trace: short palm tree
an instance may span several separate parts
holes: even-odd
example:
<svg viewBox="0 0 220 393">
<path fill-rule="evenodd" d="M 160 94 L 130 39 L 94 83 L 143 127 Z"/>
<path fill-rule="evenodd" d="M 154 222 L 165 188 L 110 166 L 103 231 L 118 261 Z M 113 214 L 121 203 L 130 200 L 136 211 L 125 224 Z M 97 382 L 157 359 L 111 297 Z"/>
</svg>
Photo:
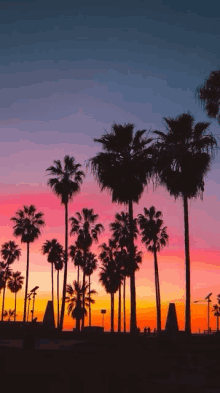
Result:
<svg viewBox="0 0 220 393">
<path fill-rule="evenodd" d="M 26 322 L 26 312 L 27 294 L 28 290 L 29 268 L 29 261 L 30 243 L 31 243 L 38 239 L 41 234 L 41 229 L 45 224 L 43 217 L 45 215 L 41 212 L 36 213 L 36 207 L 33 205 L 28 206 L 24 205 L 23 210 L 19 209 L 15 214 L 15 216 L 10 219 L 16 224 L 13 227 L 14 231 L 13 235 L 16 237 L 21 237 L 21 243 L 27 243 L 27 256 L 26 277 L 25 294 L 24 303 L 23 322 Z"/>
<path fill-rule="evenodd" d="M 90 294 L 91 286 L 91 276 L 93 273 L 97 268 L 98 262 L 95 254 L 90 252 L 90 253 L 87 254 L 86 261 L 84 268 L 85 277 L 86 276 L 90 277 L 89 278 L 89 284 L 88 282 L 89 288 L 89 292 Z M 89 326 L 91 326 L 91 302 L 89 302 Z"/>
<path fill-rule="evenodd" d="M 123 278 L 121 271 L 118 266 L 117 257 L 118 259 L 116 242 L 109 238 L 108 246 L 105 242 L 98 247 L 101 248 L 101 252 L 99 255 L 100 260 L 102 261 L 101 271 L 99 276 L 100 276 L 99 280 L 105 289 L 107 293 L 109 293 L 111 297 L 111 332 L 114 332 L 114 295 L 118 290 L 122 282 Z"/>
<path fill-rule="evenodd" d="M 7 285 L 10 291 L 15 294 L 15 306 L 14 321 L 16 321 L 16 296 L 18 291 L 22 289 L 23 282 L 24 278 L 25 277 L 21 276 L 21 272 L 20 272 L 16 271 L 18 272 L 13 272 L 11 277 L 8 282 L 8 285 Z"/>
<path fill-rule="evenodd" d="M 112 237 L 117 243 L 120 249 L 121 253 L 121 257 L 119 261 L 121 261 L 121 267 L 123 272 L 124 278 L 123 286 L 124 288 L 123 294 L 124 312 L 124 332 L 126 332 L 126 310 L 125 299 L 126 277 L 128 277 L 128 270 L 126 266 L 126 262 L 128 261 L 128 257 L 127 250 L 129 250 L 129 239 L 130 235 L 129 224 L 129 214 L 123 211 L 120 213 L 116 213 L 114 222 L 110 223 L 110 229 L 112 232 Z M 118 319 L 118 331 L 121 332 L 121 285 L 119 288 L 119 298 Z M 137 221 L 134 217 L 133 222 L 133 235 L 136 240 L 138 232 L 137 225 Z M 124 259 L 123 255 L 126 256 Z"/>
<path fill-rule="evenodd" d="M 157 321 L 157 332 L 161 332 L 161 301 L 160 294 L 159 275 L 157 258 L 157 254 L 167 243 L 169 238 L 166 232 L 166 227 L 162 227 L 163 223 L 162 216 L 162 211 L 156 211 L 154 206 L 151 206 L 149 210 L 144 207 L 144 214 L 138 214 L 138 222 L 141 230 L 142 242 L 145 243 L 147 250 L 153 253 L 154 257 L 155 284 L 156 296 Z"/>
<path fill-rule="evenodd" d="M 62 167 L 60 160 L 54 160 L 54 165 L 46 169 L 50 175 L 55 177 L 48 179 L 48 184 L 52 189 L 56 196 L 61 197 L 61 204 L 63 204 L 65 208 L 65 251 L 64 270 L 63 293 L 59 328 L 62 332 L 63 326 L 65 307 L 66 290 L 67 274 L 68 252 L 68 203 L 72 200 L 74 196 L 80 192 L 80 186 L 82 182 L 85 175 L 84 172 L 79 170 L 82 164 L 75 164 L 75 158 L 67 155 L 64 158 L 64 167 Z"/>
<path fill-rule="evenodd" d="M 6 278 L 5 284 L 3 292 L 2 312 L 2 322 L 3 320 L 4 304 L 6 287 L 6 283 L 9 278 L 10 278 L 11 274 L 8 275 L 8 269 L 9 267 L 16 259 L 19 260 L 21 253 L 21 251 L 15 243 L 14 241 L 10 241 L 3 244 L 1 250 L 1 255 L 6 264 L 5 278 Z"/>
<path fill-rule="evenodd" d="M 208 116 L 211 118 L 217 118 L 220 125 L 220 70 L 216 70 L 211 72 L 208 78 L 204 84 L 204 85 L 199 86 L 196 90 L 196 96 L 204 107 Z"/>
<path fill-rule="evenodd" d="M 101 143 L 103 150 L 94 157 L 89 160 L 87 166 L 91 165 L 92 171 L 102 190 L 106 189 L 112 194 L 112 202 L 122 203 L 128 205 L 129 213 L 130 238 L 129 247 L 130 256 L 133 267 L 130 278 L 131 310 L 130 315 L 130 329 L 131 333 L 136 333 L 136 296 L 135 279 L 134 256 L 133 214 L 133 204 L 138 202 L 151 176 L 153 165 L 152 152 L 149 145 L 152 139 L 142 137 L 147 130 L 137 131 L 134 136 L 134 124 L 121 125 L 113 124 L 111 133 L 107 133 L 98 139 L 94 139 L 95 142 Z"/>
<path fill-rule="evenodd" d="M 52 289 L 52 300 L 53 310 L 54 308 L 54 298 L 53 273 L 53 266 L 60 256 L 63 251 L 63 247 L 62 246 L 57 240 L 58 239 L 52 239 L 51 241 L 47 240 L 46 241 L 43 245 L 42 248 L 42 253 L 48 255 L 47 260 L 50 264 L 51 262 L 51 271 Z"/>
<path fill-rule="evenodd" d="M 85 286 L 82 285 L 84 284 L 78 284 L 77 280 L 73 281 L 73 286 L 69 285 L 67 285 L 67 292 L 70 296 L 66 297 L 66 302 L 68 302 L 69 303 L 68 308 L 68 315 L 72 314 L 71 315 L 73 319 L 76 319 L 76 327 L 79 332 L 80 330 L 80 322 L 83 318 L 84 315 L 88 315 L 87 314 L 86 306 L 88 308 L 90 303 L 95 304 L 95 300 L 90 296 L 97 293 L 95 290 L 89 290 L 89 286 L 85 281 Z M 83 296 L 84 294 L 85 301 L 85 305 L 83 308 Z"/>
<path fill-rule="evenodd" d="M 71 224 L 71 228 L 70 235 L 77 234 L 77 239 L 76 244 L 78 248 L 82 250 L 83 254 L 83 287 L 85 284 L 85 274 L 84 267 L 86 264 L 86 258 L 89 251 L 94 241 L 97 242 L 100 234 L 104 229 L 103 225 L 99 223 L 95 223 L 98 218 L 98 214 L 94 214 L 93 209 L 83 208 L 81 213 L 76 211 L 77 218 L 73 217 L 70 218 Z M 84 316 L 83 314 L 82 323 L 82 329 L 84 326 Z M 84 293 L 83 295 L 83 308 L 84 306 Z"/>
<path fill-rule="evenodd" d="M 11 310 L 10 308 L 7 315 L 9 316 L 8 321 L 9 321 L 12 319 L 10 318 L 14 316 L 15 319 L 16 313 L 15 315 L 15 310 Z"/>
<path fill-rule="evenodd" d="M 190 261 L 189 238 L 188 207 L 188 199 L 195 198 L 200 194 L 201 198 L 204 190 L 204 178 L 210 168 L 210 164 L 212 160 L 214 149 L 217 145 L 215 138 L 210 134 L 206 134 L 209 123 L 202 122 L 194 125 L 194 117 L 188 113 L 184 113 L 174 118 L 164 118 L 167 128 L 167 133 L 159 131 L 154 132 L 158 138 L 153 147 L 155 152 L 155 166 L 156 180 L 157 184 L 164 185 L 172 196 L 176 197 L 181 197 L 183 201 L 184 213 L 185 235 L 185 255 L 186 277 L 186 294 L 185 317 L 185 330 L 187 334 L 191 334 L 190 294 Z"/>
</svg>

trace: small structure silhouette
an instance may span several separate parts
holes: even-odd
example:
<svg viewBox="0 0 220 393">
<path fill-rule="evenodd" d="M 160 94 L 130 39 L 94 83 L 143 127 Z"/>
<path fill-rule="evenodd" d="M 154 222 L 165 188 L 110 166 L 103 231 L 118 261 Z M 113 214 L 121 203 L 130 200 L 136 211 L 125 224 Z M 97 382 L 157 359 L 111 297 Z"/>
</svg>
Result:
<svg viewBox="0 0 220 393">
<path fill-rule="evenodd" d="M 176 303 L 169 303 L 169 307 L 167 317 L 165 328 L 165 332 L 170 333 L 174 333 L 174 334 L 179 332 L 177 317 L 176 313 L 175 304 Z"/>
<path fill-rule="evenodd" d="M 48 301 L 46 309 L 43 320 L 43 326 L 50 328 L 55 328 L 55 324 L 54 313 L 53 305 L 52 301 Z"/>
</svg>

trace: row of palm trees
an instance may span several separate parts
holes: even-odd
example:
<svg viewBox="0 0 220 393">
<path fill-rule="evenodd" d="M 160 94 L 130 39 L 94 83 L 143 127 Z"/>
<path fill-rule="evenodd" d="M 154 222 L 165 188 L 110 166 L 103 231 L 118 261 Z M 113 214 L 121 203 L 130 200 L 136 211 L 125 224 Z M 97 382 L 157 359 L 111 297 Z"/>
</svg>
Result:
<svg viewBox="0 0 220 393">
<path fill-rule="evenodd" d="M 200 122 L 195 124 L 194 117 L 189 113 L 184 113 L 174 118 L 164 118 L 167 132 L 154 131 L 151 138 L 146 137 L 146 130 L 140 130 L 134 133 L 134 124 L 112 124 L 112 131 L 93 141 L 100 143 L 103 150 L 87 161 L 87 165 L 91 170 L 102 191 L 106 189 L 112 197 L 112 202 L 126 205 L 128 209 L 128 217 L 129 225 L 127 249 L 128 253 L 127 265 L 129 269 L 130 281 L 130 333 L 136 333 L 136 295 L 135 274 L 136 266 L 134 241 L 135 237 L 135 231 L 133 213 L 133 204 L 138 203 L 147 185 L 151 180 L 156 187 L 160 185 L 165 186 L 172 197 L 182 199 L 184 214 L 184 224 L 186 283 L 185 330 L 189 335 L 191 331 L 190 296 L 190 252 L 189 245 L 188 200 L 204 194 L 204 179 L 210 169 L 217 143 L 215 138 L 207 132 L 210 122 Z M 59 197 L 65 209 L 65 235 L 63 292 L 59 327 L 62 332 L 67 287 L 68 249 L 68 207 L 74 196 L 79 192 L 85 173 L 80 169 L 81 165 L 75 163 L 75 158 L 65 155 L 63 167 L 60 160 L 54 160 L 53 165 L 46 169 L 51 178 L 47 181 L 55 195 Z M 32 205 L 16 212 L 16 216 L 11 218 L 14 222 L 14 236 L 21 237 L 21 242 L 27 243 L 27 260 L 25 294 L 23 319 L 26 320 L 26 308 L 29 268 L 29 260 L 30 244 L 40 236 L 40 228 L 44 225 L 43 212 L 36 213 L 36 207 Z M 209 117 L 217 117 L 219 106 L 218 72 L 211 75 L 205 86 L 201 87 L 199 91 L 200 100 L 206 102 L 206 109 Z M 78 247 L 82 253 L 85 264 L 86 255 L 92 244 L 91 235 L 87 239 L 80 237 L 80 225 L 75 231 L 78 235 Z M 156 246 L 154 246 L 156 296 L 158 306 L 160 298 L 157 262 L 155 257 L 156 253 Z M 109 250 L 105 249 L 107 260 L 103 261 L 111 271 Z M 83 249 L 80 238 L 86 245 Z M 112 242 L 106 246 L 111 250 Z M 85 294 L 83 294 L 83 307 L 85 302 Z M 101 233 L 101 226 L 96 234 Z M 84 326 L 84 317 L 81 325 Z M 83 279 L 85 285 L 85 273 Z"/>
</svg>

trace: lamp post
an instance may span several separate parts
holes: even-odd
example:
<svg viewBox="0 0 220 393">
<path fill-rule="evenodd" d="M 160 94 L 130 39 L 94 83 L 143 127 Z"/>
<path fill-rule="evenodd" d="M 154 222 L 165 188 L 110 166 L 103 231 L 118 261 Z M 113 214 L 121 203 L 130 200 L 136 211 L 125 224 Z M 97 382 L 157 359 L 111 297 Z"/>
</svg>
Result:
<svg viewBox="0 0 220 393">
<path fill-rule="evenodd" d="M 210 317 L 210 307 L 209 303 L 211 302 L 210 297 L 212 294 L 213 293 L 209 293 L 205 298 L 206 299 L 202 300 L 195 301 L 192 303 L 204 302 L 204 300 L 207 300 L 207 306 L 208 304 L 207 311 L 207 320 L 208 334 L 210 333 L 210 329 L 209 324 L 210 320 L 209 315 Z"/>
<path fill-rule="evenodd" d="M 29 309 L 31 298 L 32 293 L 30 293 L 27 295 L 28 303 L 28 310 L 27 317 L 27 321 L 28 323 Z"/>
<path fill-rule="evenodd" d="M 33 310 L 31 310 L 32 314 L 32 321 L 33 323 L 34 311 L 34 306 L 35 302 L 36 290 L 40 287 L 38 286 L 35 287 L 30 291 L 33 295 Z"/>
<path fill-rule="evenodd" d="M 104 316 L 106 312 L 106 309 L 102 309 L 101 311 L 102 317 L 102 326 L 104 330 Z"/>
</svg>

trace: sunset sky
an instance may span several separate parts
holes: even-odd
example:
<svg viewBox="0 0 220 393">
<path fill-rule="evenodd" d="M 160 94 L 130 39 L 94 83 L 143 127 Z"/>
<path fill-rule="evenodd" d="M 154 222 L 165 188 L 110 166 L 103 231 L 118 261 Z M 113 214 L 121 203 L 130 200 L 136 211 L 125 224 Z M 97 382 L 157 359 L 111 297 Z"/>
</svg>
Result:
<svg viewBox="0 0 220 393">
<path fill-rule="evenodd" d="M 165 130 L 163 117 L 174 117 L 189 110 L 195 117 L 195 122 L 210 121 L 210 130 L 219 141 L 220 127 L 216 120 L 210 120 L 195 98 L 195 88 L 202 84 L 212 71 L 220 68 L 219 51 L 219 20 L 216 16 L 215 5 L 218 1 L 200 2 L 166 0 L 125 2 L 113 0 L 106 5 L 100 0 L 62 1 L 34 0 L 15 2 L 8 1 L 0 2 L 0 30 L 1 34 L 0 73 L 0 199 L 1 244 L 13 239 L 22 249 L 22 257 L 11 266 L 14 271 L 20 271 L 25 277 L 26 265 L 26 246 L 13 236 L 13 224 L 10 218 L 24 205 L 34 204 L 44 215 L 46 225 L 42 231 L 42 236 L 30 246 L 29 290 L 39 285 L 35 306 L 35 316 L 42 320 L 47 301 L 51 299 L 51 266 L 40 251 L 44 241 L 56 238 L 64 247 L 64 208 L 47 184 L 48 176 L 45 171 L 57 159 L 63 160 L 66 154 L 73 156 L 86 172 L 85 161 L 99 152 L 101 145 L 92 141 L 111 129 L 112 123 L 133 123 L 136 130 Z M 219 175 L 220 157 L 218 154 L 206 179 L 203 200 L 189 201 L 189 219 L 191 259 L 191 300 L 201 300 L 212 291 L 212 304 L 216 304 L 216 296 L 220 291 L 220 257 L 219 234 L 220 208 L 220 184 Z M 143 208 L 153 206 L 162 211 L 169 238 L 169 245 L 158 256 L 162 306 L 162 328 L 164 328 L 169 302 L 176 302 L 179 329 L 184 329 L 185 278 L 183 209 L 181 200 L 175 201 L 163 187 L 153 191 L 150 183 L 138 205 L 134 204 L 134 214 L 143 213 Z M 105 229 L 98 243 L 107 242 L 110 235 L 108 224 L 114 220 L 114 214 L 127 208 L 122 205 L 112 204 L 110 195 L 101 191 L 88 169 L 80 192 L 69 206 L 69 217 L 85 207 L 94 209 Z M 137 295 L 137 321 L 141 331 L 145 326 L 156 327 L 155 295 L 153 257 L 138 238 L 137 245 L 143 252 L 143 263 L 136 275 Z M 99 268 L 92 277 L 92 288 L 98 291 L 93 308 L 93 324 L 101 325 L 102 321 L 100 310 L 106 307 L 105 328 L 109 330 L 110 316 L 110 298 L 98 282 Z M 192 331 L 207 329 L 207 303 L 192 304 Z M 17 307 L 18 320 L 23 318 L 24 287 L 18 294 Z M 77 274 L 73 264 L 69 260 L 67 283 L 71 285 Z M 14 296 L 7 288 L 5 306 L 6 310 L 14 307 Z M 71 329 L 76 323 L 65 314 L 64 329 Z M 129 326 L 130 298 L 128 280 L 127 285 L 127 330 Z M 210 326 L 215 330 L 216 322 L 212 314 Z M 60 291 L 64 274 L 60 273 Z M 74 237 L 69 237 L 69 245 L 74 243 Z M 117 311 L 115 315 L 115 328 L 117 324 Z M 97 244 L 91 250 L 96 253 Z M 117 309 L 117 297 L 116 293 L 115 310 Z M 54 282 L 56 290 L 56 273 Z"/>
</svg>

